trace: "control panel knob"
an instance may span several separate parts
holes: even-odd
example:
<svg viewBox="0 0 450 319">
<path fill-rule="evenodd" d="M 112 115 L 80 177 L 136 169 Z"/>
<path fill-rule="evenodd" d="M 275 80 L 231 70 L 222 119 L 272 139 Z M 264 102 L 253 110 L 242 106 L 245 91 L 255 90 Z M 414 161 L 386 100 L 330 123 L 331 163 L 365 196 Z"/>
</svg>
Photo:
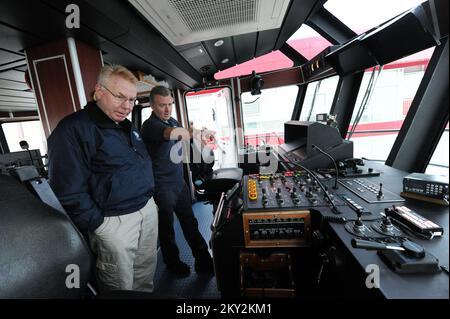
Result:
<svg viewBox="0 0 450 319">
<path fill-rule="evenodd" d="M 267 201 L 267 196 L 266 189 L 264 188 L 262 188 L 261 192 L 262 190 L 262 199 L 263 203 L 265 201 Z"/>
<path fill-rule="evenodd" d="M 260 234 L 262 239 L 268 239 L 268 232 L 265 230 L 261 230 Z"/>
<path fill-rule="evenodd" d="M 289 228 L 285 230 L 286 236 L 287 239 L 291 239 L 293 236 L 293 234 L 292 229 Z"/>
<path fill-rule="evenodd" d="M 295 186 L 292 190 L 291 195 L 292 198 L 297 198 L 298 196 L 297 191 L 296 193 L 296 189 Z"/>
<path fill-rule="evenodd" d="M 269 230 L 269 238 L 271 239 L 275 239 L 276 237 L 276 233 L 274 229 L 270 229 L 272 230 Z"/>
<path fill-rule="evenodd" d="M 281 190 L 279 187 L 277 190 L 276 197 L 278 204 L 281 205 L 283 204 L 283 199 L 281 195 Z"/>
</svg>

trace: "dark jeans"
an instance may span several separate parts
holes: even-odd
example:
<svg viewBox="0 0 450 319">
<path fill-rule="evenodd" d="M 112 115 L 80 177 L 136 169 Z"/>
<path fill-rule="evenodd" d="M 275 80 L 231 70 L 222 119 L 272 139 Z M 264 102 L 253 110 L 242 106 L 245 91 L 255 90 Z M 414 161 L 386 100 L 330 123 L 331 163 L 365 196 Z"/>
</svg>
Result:
<svg viewBox="0 0 450 319">
<path fill-rule="evenodd" d="M 179 261 L 179 250 L 176 244 L 173 223 L 174 219 L 173 212 L 177 215 L 185 238 L 190 247 L 195 258 L 209 257 L 208 247 L 198 229 L 198 222 L 195 217 L 192 208 L 191 200 L 188 188 L 185 183 L 181 190 L 175 188 L 158 191 L 155 196 L 155 201 L 158 206 L 159 224 L 159 229 L 158 229 L 160 245 L 165 264 L 172 265 Z"/>
</svg>

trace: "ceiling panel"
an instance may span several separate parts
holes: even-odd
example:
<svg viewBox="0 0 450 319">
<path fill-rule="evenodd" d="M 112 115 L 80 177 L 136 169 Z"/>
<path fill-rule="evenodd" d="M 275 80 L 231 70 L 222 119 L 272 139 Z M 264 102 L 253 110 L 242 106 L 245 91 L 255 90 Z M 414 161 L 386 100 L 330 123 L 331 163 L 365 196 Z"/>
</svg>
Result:
<svg viewBox="0 0 450 319">
<path fill-rule="evenodd" d="M 2 48 L 7 49 L 14 52 L 19 52 L 28 46 L 32 46 L 37 44 L 41 42 L 42 40 L 34 36 L 14 28 L 4 25 L 0 23 L 0 37 L 1 41 L 0 44 Z"/>
<path fill-rule="evenodd" d="M 0 96 L 20 97 L 33 98 L 34 98 L 34 93 L 30 91 L 22 91 L 12 90 L 0 88 Z"/>
<path fill-rule="evenodd" d="M 198 72 L 170 45 L 164 40 L 142 20 L 136 19 L 131 22 L 129 33 L 113 40 L 119 45 L 133 51 L 134 54 L 148 63 L 150 63 L 166 73 L 166 77 L 170 76 L 190 87 L 202 82 L 202 78 Z"/>
<path fill-rule="evenodd" d="M 88 0 L 84 1 L 76 1 L 76 4 L 79 6 L 80 12 L 80 16 L 82 27 L 78 31 L 87 31 L 87 29 L 95 32 L 105 38 L 112 39 L 124 34 L 128 31 L 129 25 L 133 17 L 133 12 L 126 3 L 114 2 L 113 4 L 111 0 L 99 0 L 91 1 Z M 68 5 L 74 3 L 75 1 L 71 0 L 40 0 L 44 3 L 58 11 L 62 17 L 66 17 L 65 9 Z"/>
<path fill-rule="evenodd" d="M 128 0 L 143 17 L 147 19 L 172 45 L 180 45 L 205 41 L 248 33 L 255 33 L 261 30 L 268 30 L 280 27 L 284 19 L 285 13 L 289 5 L 289 0 L 221 0 L 207 1 L 189 0 L 167 1 L 141 0 Z"/>
<path fill-rule="evenodd" d="M 25 49 L 71 36 L 95 45 L 105 39 L 93 29 L 83 26 L 84 18 L 88 17 L 93 24 L 92 26 L 99 29 L 109 35 L 116 35 L 126 32 L 127 28 L 120 27 L 118 31 L 115 27 L 124 21 L 124 16 L 119 17 L 113 24 L 110 18 L 108 24 L 104 19 L 104 15 L 95 10 L 90 6 L 85 4 L 84 1 L 76 1 L 80 8 L 80 14 L 82 25 L 79 29 L 68 29 L 65 24 L 67 15 L 65 11 L 65 6 L 67 1 L 34 1 L 0 0 L 0 23 L 0 29 L 1 47 L 14 51 L 19 52 Z M 108 12 L 114 11 L 109 8 L 104 10 Z"/>
<path fill-rule="evenodd" d="M 5 72 L 9 70 L 15 69 L 21 67 L 25 65 L 26 67 L 26 59 L 21 59 L 23 60 L 20 60 L 13 62 L 2 65 L 0 65 L 0 72 Z"/>
<path fill-rule="evenodd" d="M 0 88 L 10 89 L 15 90 L 19 90 L 21 91 L 29 89 L 26 83 L 22 82 L 11 81 L 9 80 L 4 80 L 0 79 Z"/>
<path fill-rule="evenodd" d="M 234 50 L 234 45 L 231 36 L 226 38 L 218 39 L 202 42 L 205 47 L 210 55 L 213 61 L 219 70 L 223 70 L 236 65 L 236 62 Z M 215 44 L 218 40 L 222 40 L 223 44 L 220 46 L 216 46 Z"/>
<path fill-rule="evenodd" d="M 105 42 L 100 45 L 100 49 L 104 52 L 103 59 L 105 63 L 110 64 L 119 64 L 126 65 L 128 69 L 134 70 L 138 70 L 146 74 L 150 74 L 154 76 L 157 80 L 164 80 L 168 82 L 171 87 L 179 87 L 180 83 L 169 76 L 151 64 L 128 51 L 124 49 L 119 48 L 111 42 Z M 187 86 L 181 84 L 181 87 L 188 88 Z"/>
<path fill-rule="evenodd" d="M 70 35 L 102 50 L 106 53 L 104 57 L 106 62 L 122 64 L 130 68 L 154 75 L 159 80 L 165 80 L 174 87 L 194 87 L 202 83 L 204 76 L 211 77 L 216 71 L 225 69 L 272 51 L 279 40 L 303 22 L 301 18 L 310 13 L 314 3 L 322 2 L 325 0 L 291 0 L 288 9 L 296 8 L 283 22 L 283 33 L 278 29 L 274 29 L 224 38 L 224 44 L 220 47 L 214 46 L 215 40 L 210 40 L 194 44 L 190 47 L 183 46 L 175 47 L 166 41 L 155 28 L 138 13 L 129 2 L 121 0 L 41 0 L 37 1 L 15 0 L 0 0 L 0 47 L 0 80 L 23 81 L 21 74 L 16 71 L 26 71 L 25 59 L 16 63 L 13 59 L 16 51 L 20 59 L 22 50 Z M 66 6 L 74 2 L 79 6 L 81 14 L 81 29 L 70 30 L 65 27 Z M 26 84 L 8 81 L 0 83 L 0 89 L 26 89 Z M 203 46 L 205 50 L 206 55 L 195 55 L 195 46 Z M 1 74 L 2 71 L 13 71 L 7 74 Z M 208 71 L 204 67 L 210 65 Z"/>
<path fill-rule="evenodd" d="M 25 103 L 19 102 L 6 102 L 0 101 L 0 112 L 12 112 L 33 111 L 37 111 L 38 108 L 36 104 Z"/>
<path fill-rule="evenodd" d="M 257 37 L 257 33 L 251 33 L 232 37 L 233 38 L 235 52 L 235 56 L 237 57 L 236 63 L 239 64 L 248 60 L 252 59 L 254 56 L 256 44 Z"/>
<path fill-rule="evenodd" d="M 1 65 L 16 61 L 24 58 L 24 56 L 20 54 L 4 50 L 5 49 L 0 48 L 0 65 Z M 2 41 L 3 43 L 3 38 Z"/>
<path fill-rule="evenodd" d="M 20 66 L 14 68 L 14 70 L 25 72 L 28 68 L 27 64 L 24 64 Z"/>
<path fill-rule="evenodd" d="M 8 70 L 10 71 L 0 72 L 0 79 L 17 81 L 20 82 L 25 82 L 25 73 L 21 71 L 13 70 Z"/>
<path fill-rule="evenodd" d="M 217 69 L 208 52 L 201 43 L 195 43 L 176 47 L 176 48 L 187 61 L 200 73 L 205 76 L 208 74 L 216 73 Z"/>
<path fill-rule="evenodd" d="M 271 30 L 259 32 L 258 37 L 256 50 L 255 55 L 255 57 L 261 56 L 265 54 L 269 53 L 274 50 L 275 45 L 277 38 L 279 34 L 279 29 L 274 29 L 276 30 Z"/>
<path fill-rule="evenodd" d="M 36 100 L 33 98 L 20 97 L 16 97 L 4 96 L 0 95 L 0 102 L 18 102 L 22 103 L 35 105 L 36 104 Z"/>
<path fill-rule="evenodd" d="M 64 35 L 66 14 L 62 14 L 50 8 L 45 4 L 40 1 L 29 1 L 3 0 L 0 3 L 0 21 L 14 27 L 15 29 L 27 34 L 28 36 L 36 38 L 41 41 L 44 40 L 54 39 Z M 26 44 L 28 47 L 30 44 Z"/>
</svg>

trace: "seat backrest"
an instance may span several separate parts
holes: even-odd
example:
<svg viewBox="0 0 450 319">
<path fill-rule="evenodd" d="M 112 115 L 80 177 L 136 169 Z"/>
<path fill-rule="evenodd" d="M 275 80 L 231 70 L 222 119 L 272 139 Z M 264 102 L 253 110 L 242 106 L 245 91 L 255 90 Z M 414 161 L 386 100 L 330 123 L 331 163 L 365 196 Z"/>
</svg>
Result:
<svg viewBox="0 0 450 319">
<path fill-rule="evenodd" d="M 0 298 L 80 298 L 85 296 L 87 284 L 91 274 L 92 257 L 86 241 L 67 216 L 42 202 L 27 189 L 25 185 L 10 176 L 0 174 Z"/>
<path fill-rule="evenodd" d="M 217 202 L 222 192 L 225 192 L 232 188 L 236 183 L 241 181 L 243 174 L 243 170 L 239 168 L 221 168 L 214 170 L 212 169 L 214 165 L 214 152 L 207 146 L 201 146 L 200 142 L 191 139 L 190 148 L 191 146 L 191 165 L 190 163 L 194 184 L 197 190 L 203 190 L 203 199 L 213 202 Z M 195 182 L 201 180 L 201 185 Z M 201 159 L 200 163 L 197 162 Z"/>
<path fill-rule="evenodd" d="M 207 180 L 206 178 L 203 186 L 205 190 L 209 193 L 218 195 L 223 192 L 225 192 L 232 188 L 236 183 L 241 181 L 243 176 L 243 170 L 240 168 L 219 168 L 221 169 L 214 170 Z"/>
</svg>

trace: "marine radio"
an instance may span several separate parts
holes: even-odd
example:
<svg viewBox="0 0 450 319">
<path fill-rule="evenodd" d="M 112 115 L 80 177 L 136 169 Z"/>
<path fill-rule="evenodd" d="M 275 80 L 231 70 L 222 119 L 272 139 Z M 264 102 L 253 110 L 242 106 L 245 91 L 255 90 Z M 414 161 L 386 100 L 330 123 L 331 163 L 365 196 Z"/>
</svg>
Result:
<svg viewBox="0 0 450 319">
<path fill-rule="evenodd" d="M 413 173 L 403 178 L 403 191 L 405 192 L 434 198 L 441 199 L 445 198 L 445 196 L 448 196 L 449 188 L 448 179 L 438 175 L 434 175 L 418 173 Z"/>
</svg>

